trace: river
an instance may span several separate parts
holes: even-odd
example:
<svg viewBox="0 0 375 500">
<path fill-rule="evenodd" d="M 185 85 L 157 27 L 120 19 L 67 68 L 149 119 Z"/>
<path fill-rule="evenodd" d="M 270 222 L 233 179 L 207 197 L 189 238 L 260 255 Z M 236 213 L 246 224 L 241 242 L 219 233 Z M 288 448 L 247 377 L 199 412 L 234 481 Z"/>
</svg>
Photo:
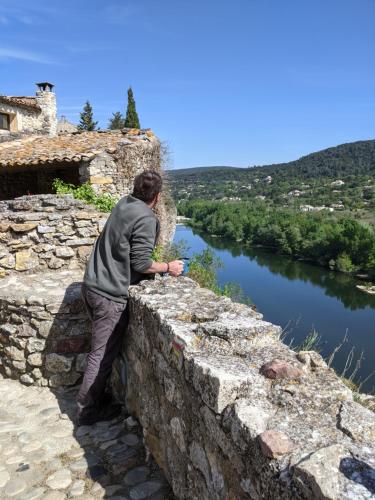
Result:
<svg viewBox="0 0 375 500">
<path fill-rule="evenodd" d="M 370 296 L 356 289 L 355 285 L 360 282 L 345 274 L 330 271 L 324 268 L 304 262 L 297 261 L 259 248 L 250 248 L 242 244 L 199 233 L 187 226 L 177 225 L 174 242 L 185 241 L 188 248 L 186 257 L 201 252 L 208 245 L 224 263 L 224 268 L 218 271 L 218 281 L 222 285 L 228 282 L 237 282 L 267 321 L 280 325 L 285 331 L 285 342 L 299 345 L 313 328 L 320 334 L 321 354 L 326 358 L 347 336 L 347 340 L 335 356 L 333 366 L 341 374 L 350 351 L 354 346 L 354 357 L 352 366 L 347 375 L 351 373 L 362 351 L 364 356 L 356 379 L 363 381 L 375 368 L 375 296 Z M 363 392 L 374 392 L 375 374 L 362 387 Z"/>
</svg>

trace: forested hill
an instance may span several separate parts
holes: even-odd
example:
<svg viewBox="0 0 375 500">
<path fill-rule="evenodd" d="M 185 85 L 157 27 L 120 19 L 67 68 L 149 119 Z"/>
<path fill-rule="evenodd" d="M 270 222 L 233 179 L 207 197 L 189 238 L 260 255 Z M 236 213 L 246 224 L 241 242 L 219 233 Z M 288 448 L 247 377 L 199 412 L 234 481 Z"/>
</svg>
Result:
<svg viewBox="0 0 375 500">
<path fill-rule="evenodd" d="M 347 208 L 362 208 L 371 207 L 374 196 L 375 174 L 375 139 L 344 144 L 304 156 L 297 160 L 285 163 L 245 168 L 223 167 L 202 167 L 170 171 L 169 173 L 173 194 L 176 200 L 189 199 L 250 199 L 256 197 L 274 203 L 285 205 L 312 204 L 341 205 Z"/>
</svg>

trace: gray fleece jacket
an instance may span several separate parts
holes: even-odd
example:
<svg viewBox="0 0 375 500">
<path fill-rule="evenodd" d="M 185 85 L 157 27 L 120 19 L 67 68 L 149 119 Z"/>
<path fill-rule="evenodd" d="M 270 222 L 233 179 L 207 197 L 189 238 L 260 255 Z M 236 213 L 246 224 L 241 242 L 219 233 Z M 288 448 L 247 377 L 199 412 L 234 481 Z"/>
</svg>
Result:
<svg viewBox="0 0 375 500">
<path fill-rule="evenodd" d="M 84 277 L 84 284 L 97 293 L 112 300 L 125 303 L 128 296 L 128 287 L 146 276 L 142 274 L 152 265 L 151 255 L 154 248 L 159 231 L 159 222 L 154 213 L 144 202 L 132 196 L 128 195 L 120 200 L 114 208 L 101 233 L 96 242 L 89 260 Z"/>
</svg>

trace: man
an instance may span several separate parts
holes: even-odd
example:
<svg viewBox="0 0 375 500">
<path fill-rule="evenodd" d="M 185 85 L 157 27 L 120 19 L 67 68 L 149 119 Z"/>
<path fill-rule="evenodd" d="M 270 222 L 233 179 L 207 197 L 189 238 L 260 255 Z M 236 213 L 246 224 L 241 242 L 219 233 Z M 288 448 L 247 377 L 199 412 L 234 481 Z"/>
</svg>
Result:
<svg viewBox="0 0 375 500">
<path fill-rule="evenodd" d="M 159 231 L 159 222 L 152 210 L 158 202 L 162 188 L 162 179 L 155 171 L 144 171 L 135 178 L 133 193 L 121 199 L 114 208 L 102 232 L 96 242 L 86 269 L 82 291 L 83 298 L 92 323 L 91 351 L 88 356 L 86 369 L 81 387 L 77 397 L 80 425 L 90 425 L 98 421 L 110 419 L 120 413 L 121 407 L 112 403 L 109 395 L 105 392 L 106 384 L 111 372 L 113 362 L 120 350 L 128 319 L 127 305 L 129 285 L 136 283 L 151 274 L 168 272 L 171 276 L 179 276 L 183 270 L 183 262 L 178 260 L 167 263 L 155 262 L 151 257 Z"/>
</svg>

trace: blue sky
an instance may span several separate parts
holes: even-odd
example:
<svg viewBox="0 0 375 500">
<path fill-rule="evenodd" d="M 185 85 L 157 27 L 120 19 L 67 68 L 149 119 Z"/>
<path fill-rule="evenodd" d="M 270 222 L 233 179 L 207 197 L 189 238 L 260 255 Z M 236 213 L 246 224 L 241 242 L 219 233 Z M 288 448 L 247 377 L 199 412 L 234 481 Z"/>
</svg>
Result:
<svg viewBox="0 0 375 500">
<path fill-rule="evenodd" d="M 375 0 L 193 0 L 101 0 L 0 0 L 0 93 L 18 95 L 33 94 L 35 81 L 47 80 L 56 84 L 59 113 L 76 122 L 85 100 L 89 99 L 102 129 L 113 111 L 125 111 L 127 86 L 132 85 L 142 126 L 152 128 L 171 148 L 174 168 L 207 165 L 228 165 L 243 166 L 287 161 L 332 145 L 375 137 L 375 28 Z"/>
</svg>

